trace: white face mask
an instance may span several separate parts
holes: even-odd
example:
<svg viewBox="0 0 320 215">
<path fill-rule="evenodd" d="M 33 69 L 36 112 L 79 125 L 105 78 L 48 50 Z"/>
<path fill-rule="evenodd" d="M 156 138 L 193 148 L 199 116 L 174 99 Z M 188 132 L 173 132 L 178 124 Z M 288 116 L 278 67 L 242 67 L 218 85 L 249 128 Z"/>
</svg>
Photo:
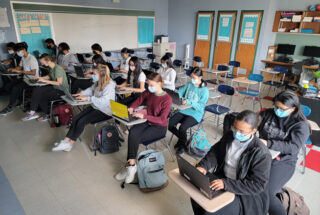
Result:
<svg viewBox="0 0 320 215">
<path fill-rule="evenodd" d="M 8 50 L 9 55 L 10 54 L 14 54 L 14 51 L 12 50 Z"/>
</svg>

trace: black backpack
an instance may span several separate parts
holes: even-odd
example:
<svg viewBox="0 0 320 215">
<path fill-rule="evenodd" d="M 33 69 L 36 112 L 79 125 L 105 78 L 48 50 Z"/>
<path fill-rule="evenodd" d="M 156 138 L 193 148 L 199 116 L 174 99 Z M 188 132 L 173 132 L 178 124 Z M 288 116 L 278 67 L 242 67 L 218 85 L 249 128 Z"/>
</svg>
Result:
<svg viewBox="0 0 320 215">
<path fill-rule="evenodd" d="M 233 124 L 237 115 L 238 115 L 238 112 L 231 112 L 233 113 L 229 113 L 225 116 L 223 124 L 223 135 L 227 133 L 231 128 L 231 127 Z"/>
<path fill-rule="evenodd" d="M 97 149 L 101 154 L 106 154 L 115 152 L 119 151 L 119 146 L 120 148 L 121 144 L 120 142 L 123 142 L 123 140 L 119 135 L 118 131 L 115 126 L 108 125 L 104 126 L 103 126 L 98 133 L 93 144 L 92 149 L 94 152 L 96 157 L 96 153 Z"/>
</svg>

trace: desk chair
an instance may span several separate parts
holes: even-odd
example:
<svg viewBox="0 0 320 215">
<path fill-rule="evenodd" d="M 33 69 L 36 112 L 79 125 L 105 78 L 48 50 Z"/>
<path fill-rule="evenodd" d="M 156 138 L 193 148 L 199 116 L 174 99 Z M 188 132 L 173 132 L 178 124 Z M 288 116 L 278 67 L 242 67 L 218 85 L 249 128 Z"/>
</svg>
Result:
<svg viewBox="0 0 320 215">
<path fill-rule="evenodd" d="M 79 62 L 80 63 L 82 64 L 86 62 L 85 61 L 83 54 L 77 53 L 76 55 Z"/>
<path fill-rule="evenodd" d="M 194 68 L 195 66 L 199 67 L 203 67 L 203 65 L 201 65 L 202 61 L 202 58 L 199 56 L 194 56 L 193 58 L 193 62 L 196 62 L 194 64 Z"/>
<path fill-rule="evenodd" d="M 131 56 L 135 56 L 135 51 L 133 49 L 129 49 L 128 51 Z"/>
<path fill-rule="evenodd" d="M 173 53 L 171 52 L 167 52 L 166 51 L 165 56 L 169 56 L 167 57 L 171 58 L 173 57 Z"/>
<path fill-rule="evenodd" d="M 219 93 L 224 95 L 229 96 L 229 104 L 230 105 L 226 106 L 219 105 L 220 97 L 218 99 L 217 104 L 213 104 L 206 106 L 205 111 L 206 111 L 213 114 L 214 117 L 217 121 L 216 133 L 215 134 L 215 140 L 217 137 L 218 129 L 220 125 L 220 115 L 226 114 L 226 113 L 230 112 L 232 103 L 232 98 L 235 92 L 234 88 L 230 86 L 226 85 L 219 85 L 218 90 Z M 209 118 L 213 116 L 210 116 L 206 118 Z M 217 116 L 217 119 L 216 118 Z"/>
<path fill-rule="evenodd" d="M 264 82 L 264 85 L 269 85 L 269 90 L 267 96 L 268 96 L 270 92 L 272 87 L 274 87 L 275 91 L 275 95 L 276 95 L 279 88 L 285 85 L 284 80 L 286 75 L 288 71 L 288 68 L 286 67 L 280 66 L 276 66 L 275 68 L 274 66 L 273 72 L 279 72 L 277 73 L 282 74 L 282 77 L 280 81 L 274 81 L 274 75 L 273 73 L 272 79 L 273 80 Z"/>
<path fill-rule="evenodd" d="M 111 57 L 111 52 L 107 51 L 103 52 L 105 53 L 106 57 Z"/>
<path fill-rule="evenodd" d="M 305 146 L 310 145 L 312 145 L 312 142 L 310 138 L 308 138 L 307 142 L 302 146 L 303 158 L 303 166 L 301 172 L 303 174 L 305 173 L 305 169 L 306 157 L 306 153 L 307 147 Z M 307 106 L 303 105 L 301 105 L 301 108 L 303 113 L 307 118 L 311 113 L 311 108 Z"/>
<path fill-rule="evenodd" d="M 184 85 L 186 81 L 187 79 L 187 77 L 185 73 L 182 68 L 182 61 L 177 59 L 173 61 L 173 66 L 175 67 L 176 73 L 176 82 L 179 82 L 180 85 Z M 183 81 L 184 79 L 185 81 Z"/>
<path fill-rule="evenodd" d="M 228 71 L 230 70 L 229 66 L 225 65 L 218 65 L 217 70 L 220 71 Z M 216 79 L 207 80 L 208 83 L 216 85 L 219 85 L 219 81 L 220 82 L 218 78 L 218 75 L 215 76 L 217 76 Z M 224 77 L 226 76 L 222 76 L 220 77 Z"/>
<path fill-rule="evenodd" d="M 157 142 L 162 142 L 163 144 L 169 152 L 170 153 L 171 161 L 173 162 L 175 161 L 173 152 L 172 151 L 170 147 L 170 142 L 166 141 L 166 135 L 163 136 L 149 141 L 142 142 L 142 144 L 147 148 L 145 149 L 149 149 L 149 145 L 153 144 L 154 143 L 155 143 L 155 147 Z M 164 151 L 163 149 L 162 151 Z"/>
<path fill-rule="evenodd" d="M 148 48 L 145 50 L 149 53 L 152 53 L 153 51 L 153 49 L 152 48 Z"/>
<path fill-rule="evenodd" d="M 160 64 L 155 62 L 151 62 L 150 65 L 151 70 L 154 72 L 155 72 L 160 68 Z"/>
<path fill-rule="evenodd" d="M 149 64 L 153 63 L 156 57 L 156 55 L 152 54 L 147 54 L 147 58 L 149 59 Z"/>
<path fill-rule="evenodd" d="M 242 90 L 241 91 L 240 86 L 238 92 L 240 95 L 244 95 L 244 98 L 242 104 L 244 103 L 245 99 L 249 97 L 251 100 L 252 98 L 252 110 L 254 111 L 255 104 L 256 102 L 255 100 L 257 99 L 260 104 L 260 110 L 262 109 L 262 105 L 260 96 L 261 94 L 261 89 L 262 83 L 264 79 L 264 78 L 262 75 L 258 74 L 250 74 L 248 77 L 248 79 L 254 81 L 259 82 L 259 84 L 258 89 L 249 89 L 249 84 L 247 88 Z"/>
</svg>

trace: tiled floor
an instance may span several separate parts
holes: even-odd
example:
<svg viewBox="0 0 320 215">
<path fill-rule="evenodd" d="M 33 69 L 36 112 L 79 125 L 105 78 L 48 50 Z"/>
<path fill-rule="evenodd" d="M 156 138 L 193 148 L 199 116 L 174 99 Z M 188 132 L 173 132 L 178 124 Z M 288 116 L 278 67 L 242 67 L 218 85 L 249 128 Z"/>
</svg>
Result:
<svg viewBox="0 0 320 215">
<path fill-rule="evenodd" d="M 78 142 L 70 153 L 64 152 L 56 153 L 50 152 L 54 142 L 59 141 L 66 133 L 66 128 L 50 128 L 48 124 L 35 121 L 25 122 L 20 121 L 24 114 L 19 108 L 12 113 L 0 119 L 0 164 L 27 215 L 85 215 L 140 214 L 167 215 L 192 214 L 189 198 L 182 190 L 172 183 L 165 189 L 157 192 L 146 194 L 140 192 L 136 185 L 129 185 L 124 189 L 120 189 L 120 183 L 115 180 L 114 176 L 125 160 L 127 148 L 126 143 L 122 146 L 120 152 L 108 155 L 99 155 L 95 157 L 88 147 L 92 139 L 92 127 L 87 127 L 81 143 Z M 304 176 L 299 172 L 298 166 L 295 175 L 287 185 L 302 194 L 310 208 L 312 215 L 320 214 L 320 206 L 318 199 L 320 192 L 320 174 L 307 168 Z M 232 111 L 240 111 L 246 108 L 251 108 L 251 103 L 242 105 L 239 97 L 235 96 L 233 100 Z M 213 138 L 215 129 L 215 123 L 206 121 L 204 125 L 212 143 L 216 142 Z M 165 152 L 167 171 L 177 167 L 177 163 L 169 162 L 169 154 Z M 0 108 L 4 108 L 7 98 L 0 96 Z M 263 101 L 263 106 L 271 106 L 271 101 Z M 168 132 L 168 139 L 171 137 Z"/>
</svg>

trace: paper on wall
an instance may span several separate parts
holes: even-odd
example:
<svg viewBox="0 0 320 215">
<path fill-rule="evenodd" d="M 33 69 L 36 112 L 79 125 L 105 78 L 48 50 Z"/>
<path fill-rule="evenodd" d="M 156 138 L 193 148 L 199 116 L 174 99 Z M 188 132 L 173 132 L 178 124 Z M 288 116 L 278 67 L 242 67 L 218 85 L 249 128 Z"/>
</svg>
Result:
<svg viewBox="0 0 320 215">
<path fill-rule="evenodd" d="M 245 27 L 248 28 L 253 28 L 254 26 L 254 22 L 246 22 L 246 23 Z"/>
<path fill-rule="evenodd" d="M 253 29 L 251 28 L 247 28 L 244 30 L 243 37 L 246 38 L 252 38 L 253 34 Z"/>
<path fill-rule="evenodd" d="M 229 18 L 223 18 L 222 23 L 223 28 L 224 27 L 228 27 L 229 25 Z"/>
<path fill-rule="evenodd" d="M 31 32 L 34 33 L 41 33 L 41 28 L 39 27 L 31 27 Z"/>
<path fill-rule="evenodd" d="M 30 20 L 30 26 L 39 26 L 39 20 Z"/>
<path fill-rule="evenodd" d="M 7 32 L 3 30 L 0 30 L 0 43 L 4 43 L 8 42 L 7 37 Z"/>
<path fill-rule="evenodd" d="M 31 33 L 30 28 L 20 28 L 21 35 L 22 34 L 30 34 Z"/>
<path fill-rule="evenodd" d="M 10 25 L 8 20 L 7 9 L 5 8 L 0 8 L 0 27 L 10 27 Z"/>
<path fill-rule="evenodd" d="M 49 26 L 49 20 L 40 20 L 40 26 Z"/>
</svg>

